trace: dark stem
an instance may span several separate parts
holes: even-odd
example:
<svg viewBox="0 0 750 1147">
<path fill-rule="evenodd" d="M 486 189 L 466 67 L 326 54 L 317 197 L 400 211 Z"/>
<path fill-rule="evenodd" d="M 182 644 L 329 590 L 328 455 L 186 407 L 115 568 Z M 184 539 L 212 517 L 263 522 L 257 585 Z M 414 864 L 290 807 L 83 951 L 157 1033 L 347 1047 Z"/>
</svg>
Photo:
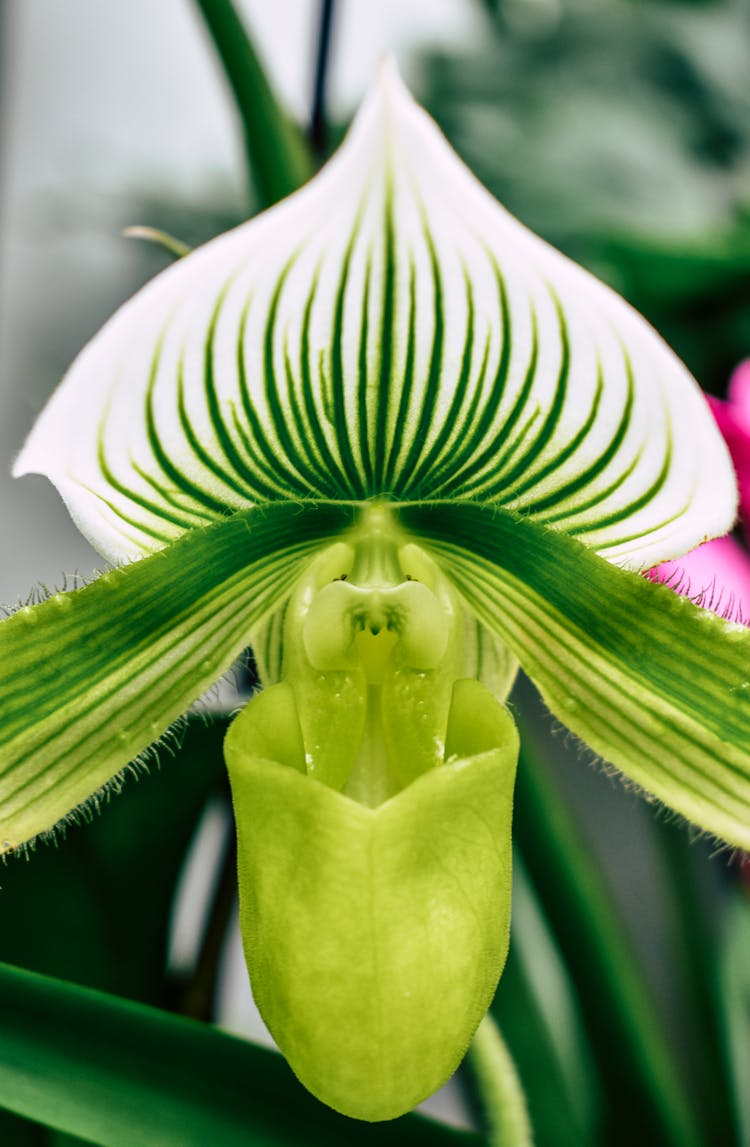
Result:
<svg viewBox="0 0 750 1147">
<path fill-rule="evenodd" d="M 321 0 L 313 91 L 309 138 L 311 147 L 317 159 L 321 162 L 326 158 L 327 146 L 326 88 L 329 68 L 334 8 L 334 0 Z"/>
<path fill-rule="evenodd" d="M 237 857 L 236 834 L 232 820 L 203 938 L 194 971 L 182 988 L 175 1009 L 178 1013 L 209 1023 L 214 1017 L 217 974 L 223 946 L 235 899 L 237 883 L 236 873 Z"/>
</svg>

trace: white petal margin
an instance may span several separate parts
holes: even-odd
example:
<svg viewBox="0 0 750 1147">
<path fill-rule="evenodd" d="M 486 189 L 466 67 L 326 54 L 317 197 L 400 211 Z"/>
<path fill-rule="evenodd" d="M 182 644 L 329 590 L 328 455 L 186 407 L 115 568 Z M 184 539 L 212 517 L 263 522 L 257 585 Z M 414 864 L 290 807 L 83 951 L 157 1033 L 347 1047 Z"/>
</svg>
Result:
<svg viewBox="0 0 750 1147">
<path fill-rule="evenodd" d="M 201 248 L 160 275 L 124 306 L 81 353 L 39 419 L 13 471 L 44 473 L 55 483 L 84 534 L 111 560 L 157 549 L 185 530 L 257 501 L 296 498 L 360 500 L 382 494 L 397 501 L 461 499 L 500 504 L 574 535 L 620 565 L 643 570 L 730 529 L 737 509 L 732 465 L 696 382 L 649 326 L 619 297 L 528 232 L 483 190 L 407 92 L 391 64 L 385 66 L 340 150 L 317 178 L 279 206 Z"/>
</svg>

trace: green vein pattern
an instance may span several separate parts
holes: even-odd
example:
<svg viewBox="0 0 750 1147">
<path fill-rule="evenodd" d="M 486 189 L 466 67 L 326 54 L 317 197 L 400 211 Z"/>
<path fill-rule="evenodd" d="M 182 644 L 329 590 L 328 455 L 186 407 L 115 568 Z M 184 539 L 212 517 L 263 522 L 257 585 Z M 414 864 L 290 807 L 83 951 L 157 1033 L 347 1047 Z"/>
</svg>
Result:
<svg viewBox="0 0 750 1147">
<path fill-rule="evenodd" d="M 39 470 L 55 480 L 84 532 L 111 559 L 151 551 L 191 528 L 259 502 L 290 500 L 467 500 L 497 504 L 579 538 L 610 559 L 640 570 L 730 527 L 735 497 L 727 458 L 697 387 L 658 336 L 615 295 L 525 231 L 474 183 L 431 123 L 391 75 L 366 102 L 342 150 L 320 176 L 286 202 L 181 260 L 129 302 L 80 356 L 30 438 L 16 471 Z"/>
<path fill-rule="evenodd" d="M 216 681 L 248 643 L 250 630 L 286 597 L 309 556 L 351 521 L 351 511 L 338 507 L 281 503 L 245 511 L 187 535 L 162 552 L 107 574 L 84 589 L 55 595 L 40 605 L 20 610 L 0 627 L 0 852 L 48 829 L 138 756 L 206 689 Z"/>
<path fill-rule="evenodd" d="M 750 847 L 750 629 L 725 621 L 661 586 L 609 564 L 574 540 L 498 508 L 466 504 L 404 507 L 399 514 L 404 526 L 427 541 L 475 615 L 511 648 L 540 691 L 551 711 L 592 749 L 662 801 L 718 837 L 746 850 Z"/>
</svg>

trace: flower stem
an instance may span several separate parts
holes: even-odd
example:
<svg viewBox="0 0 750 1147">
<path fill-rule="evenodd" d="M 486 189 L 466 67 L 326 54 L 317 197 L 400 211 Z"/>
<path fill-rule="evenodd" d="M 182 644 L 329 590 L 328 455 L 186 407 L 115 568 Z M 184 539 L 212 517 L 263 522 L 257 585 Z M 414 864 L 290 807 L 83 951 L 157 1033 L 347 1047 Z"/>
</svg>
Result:
<svg viewBox="0 0 750 1147">
<path fill-rule="evenodd" d="M 237 887 L 237 857 L 236 836 L 232 822 L 217 878 L 214 892 L 194 971 L 180 993 L 175 1010 L 183 1015 L 206 1022 L 213 1021 L 219 963 L 235 900 Z"/>
<path fill-rule="evenodd" d="M 474 1077 L 481 1101 L 487 1126 L 488 1142 L 491 1147 L 531 1147 L 534 1140 L 525 1097 L 517 1070 L 496 1023 L 488 1013 L 479 1026 L 469 1050 L 468 1061 Z"/>
<path fill-rule="evenodd" d="M 310 146 L 317 159 L 321 162 L 326 158 L 327 146 L 327 119 L 326 98 L 327 80 L 329 71 L 334 10 L 334 0 L 320 0 L 320 12 L 313 89 L 312 107 L 309 134 Z"/>
</svg>

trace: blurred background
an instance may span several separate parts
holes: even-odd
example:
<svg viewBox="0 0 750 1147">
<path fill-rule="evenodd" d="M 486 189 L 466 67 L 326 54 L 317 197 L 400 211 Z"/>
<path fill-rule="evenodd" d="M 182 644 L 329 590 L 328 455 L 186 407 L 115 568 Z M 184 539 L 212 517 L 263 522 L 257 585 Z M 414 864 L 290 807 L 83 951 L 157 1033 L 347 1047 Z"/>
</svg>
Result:
<svg viewBox="0 0 750 1147">
<path fill-rule="evenodd" d="M 125 226 L 144 223 L 165 228 L 193 246 L 249 216 L 258 205 L 246 178 L 238 124 L 220 66 L 192 0 L 72 0 L 2 0 L 2 130 L 0 350 L 0 507 L 7 534 L 0 570 L 0 602 L 12 603 L 36 581 L 57 584 L 63 572 L 90 571 L 97 563 L 42 478 L 12 483 L 9 468 L 34 418 L 72 358 L 121 301 L 170 260 L 160 249 L 121 236 Z M 395 51 L 412 81 L 421 74 L 421 50 L 442 45 L 447 53 L 462 52 L 481 41 L 488 17 L 469 0 L 413 0 L 409 3 L 348 0 L 336 10 L 335 40 L 327 84 L 333 121 L 343 126 L 358 104 L 384 52 Z M 250 0 L 240 5 L 281 98 L 303 125 L 311 115 L 319 6 L 316 0 Z"/>
<path fill-rule="evenodd" d="M 333 142 L 362 96 L 384 51 L 394 51 L 408 80 L 471 168 L 521 220 L 614 285 L 653 321 L 708 389 L 720 394 L 729 372 L 750 347 L 750 8 L 745 0 L 670 3 L 636 0 L 412 0 L 408 3 L 348 0 L 336 6 L 326 87 Z M 2 0 L 1 346 L 0 501 L 8 543 L 0 567 L 0 601 L 13 602 L 35 580 L 49 581 L 94 563 L 41 479 L 9 485 L 9 465 L 45 398 L 82 345 L 119 303 L 168 260 L 160 250 L 120 235 L 130 223 L 161 226 L 194 245 L 248 215 L 253 207 L 237 124 L 221 70 L 191 0 L 74 0 Z M 310 121 L 319 12 L 317 0 L 245 1 L 241 5 L 280 96 L 301 124 Z"/>
<path fill-rule="evenodd" d="M 238 4 L 278 94 L 305 132 L 318 111 L 313 141 L 320 157 L 333 149 L 386 51 L 395 52 L 407 82 L 478 177 L 522 221 L 615 287 L 667 337 L 707 391 L 721 396 L 732 368 L 750 353 L 750 0 L 399 0 L 319 2 L 315 0 L 243 0 Z M 154 225 L 194 246 L 254 213 L 260 198 L 247 173 L 238 120 L 218 58 L 193 0 L 0 0 L 0 157 L 0 509 L 3 525 L 0 601 L 12 606 L 37 583 L 58 586 L 75 571 L 89 575 L 98 560 L 76 532 L 52 487 L 38 477 L 10 480 L 11 462 L 44 401 L 76 353 L 119 304 L 170 260 L 161 247 L 121 235 L 129 224 Z M 37 854 L 34 877 L 15 866 L 2 879 L 6 913 L 0 934 L 0 959 L 175 1007 L 164 981 L 164 951 L 170 951 L 170 992 L 190 967 L 220 881 L 230 831 L 216 751 L 202 726 L 190 734 L 179 796 L 166 783 L 172 764 L 132 788 L 129 817 L 114 802 L 93 825 L 73 831 L 65 870 L 51 849 Z M 603 773 L 582 766 L 580 751 L 552 734 L 533 694 L 522 684 L 517 697 L 538 755 L 546 759 L 597 871 L 602 868 L 624 932 L 644 967 L 656 1024 L 663 1024 L 685 1087 L 700 1089 L 703 1124 L 724 1135 L 722 1084 L 729 1070 L 716 1061 L 716 951 L 737 869 L 725 852 L 716 856 Z M 550 1114 L 538 1142 L 584 1144 L 582 1127 L 600 1126 L 608 1082 L 599 1087 L 595 1065 L 608 1041 L 590 1018 L 597 1006 L 581 998 L 587 958 L 543 899 L 544 869 L 557 880 L 555 853 L 524 824 L 521 802 L 519 828 L 525 851 L 514 908 L 523 927 L 501 1011 L 522 1070 L 536 1055 L 528 1012 L 514 1016 L 530 992 L 559 1061 L 572 1065 L 559 1083 L 580 1122 L 554 1132 L 561 1108 L 550 1078 L 524 1082 Z M 237 940 L 223 931 L 212 939 L 225 974 L 220 992 L 193 1009 L 236 1030 L 259 1032 L 249 1005 Z M 148 911 L 175 924 L 137 956 L 130 929 L 134 920 L 143 934 L 143 888 L 152 883 L 155 854 L 162 884 Z M 95 897 L 122 905 L 119 924 L 108 923 L 76 878 L 90 870 L 93 856 L 102 884 Z M 666 1143 L 635 1110 L 632 1123 L 596 1143 Z M 122 873 L 119 853 L 134 825 L 152 852 Z M 170 908 L 191 840 L 191 911 Z M 327 67 L 316 73 L 326 9 L 329 17 Z M 28 921 L 36 912 L 54 922 L 55 941 Z M 129 968 L 111 970 L 115 951 L 128 952 Z M 743 1143 L 737 1129 L 705 1144 Z M 745 982 L 741 1004 L 750 1029 L 750 990 Z M 456 1100 L 452 1117 L 469 1119 L 469 1108 Z"/>
</svg>

